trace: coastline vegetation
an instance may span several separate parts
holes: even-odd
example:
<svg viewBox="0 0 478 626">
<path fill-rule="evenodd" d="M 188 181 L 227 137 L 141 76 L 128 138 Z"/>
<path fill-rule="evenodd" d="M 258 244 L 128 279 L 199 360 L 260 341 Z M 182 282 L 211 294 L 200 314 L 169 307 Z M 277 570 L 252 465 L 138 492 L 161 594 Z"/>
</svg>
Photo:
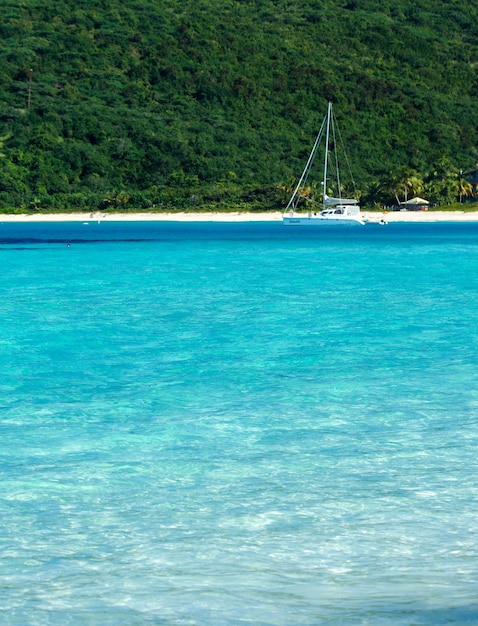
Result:
<svg viewBox="0 0 478 626">
<path fill-rule="evenodd" d="M 285 206 L 292 181 L 299 175 L 329 99 L 334 103 L 363 207 L 380 209 L 419 194 L 442 208 L 473 197 L 462 172 L 478 166 L 478 6 L 458 0 L 450 4 L 424 0 L 298 0 L 176 0 L 94 1 L 24 0 L 2 6 L 0 66 L 0 212 L 280 210 Z"/>
</svg>

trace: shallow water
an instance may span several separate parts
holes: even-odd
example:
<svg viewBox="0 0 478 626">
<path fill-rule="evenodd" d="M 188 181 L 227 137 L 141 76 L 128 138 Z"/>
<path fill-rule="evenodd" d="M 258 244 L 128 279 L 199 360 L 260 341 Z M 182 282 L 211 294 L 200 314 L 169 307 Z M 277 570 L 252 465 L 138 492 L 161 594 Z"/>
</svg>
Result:
<svg viewBox="0 0 478 626">
<path fill-rule="evenodd" d="M 477 495 L 478 393 L 476 366 L 478 359 L 478 224 L 400 224 L 312 232 L 270 224 L 91 223 L 87 224 L 0 224 L 1 287 L 0 386 L 1 557 L 0 622 L 7 624 L 172 625 L 450 624 L 478 623 L 478 500 Z"/>
</svg>

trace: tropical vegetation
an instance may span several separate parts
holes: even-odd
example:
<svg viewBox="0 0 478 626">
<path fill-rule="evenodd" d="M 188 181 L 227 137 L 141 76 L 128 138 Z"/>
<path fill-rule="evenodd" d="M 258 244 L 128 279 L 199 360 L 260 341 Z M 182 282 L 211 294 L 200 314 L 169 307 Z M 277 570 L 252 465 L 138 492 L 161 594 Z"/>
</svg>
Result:
<svg viewBox="0 0 478 626">
<path fill-rule="evenodd" d="M 425 194 L 432 203 L 444 204 L 469 197 L 471 191 L 461 173 L 478 163 L 478 5 L 460 0 L 438 3 L 434 0 L 117 0 L 14 0 L 4 1 L 0 23 L 0 211 L 119 210 L 278 209 L 287 201 L 286 189 L 300 172 L 328 101 L 333 101 L 362 201 L 369 206 L 395 203 L 414 194 Z"/>
</svg>

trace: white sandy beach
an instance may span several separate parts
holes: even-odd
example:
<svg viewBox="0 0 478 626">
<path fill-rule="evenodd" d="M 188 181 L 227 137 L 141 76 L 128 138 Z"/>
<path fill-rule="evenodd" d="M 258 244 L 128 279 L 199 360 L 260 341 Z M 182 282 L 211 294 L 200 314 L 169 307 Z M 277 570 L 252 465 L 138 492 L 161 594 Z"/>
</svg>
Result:
<svg viewBox="0 0 478 626">
<path fill-rule="evenodd" d="M 181 213 L 81 213 L 45 214 L 6 214 L 0 215 L 0 222 L 74 222 L 103 221 L 107 222 L 150 221 L 203 222 L 237 222 L 282 221 L 282 212 L 247 213 L 243 212 L 214 213 L 210 212 L 198 213 Z M 478 212 L 448 211 L 422 211 L 374 212 L 362 211 L 363 216 L 373 222 L 382 219 L 390 223 L 397 222 L 478 222 Z"/>
<path fill-rule="evenodd" d="M 474 212 L 454 211 L 405 211 L 383 212 L 385 213 L 363 211 L 362 213 L 365 218 L 375 221 L 382 217 L 387 223 L 400 222 L 478 222 L 478 211 Z"/>
</svg>

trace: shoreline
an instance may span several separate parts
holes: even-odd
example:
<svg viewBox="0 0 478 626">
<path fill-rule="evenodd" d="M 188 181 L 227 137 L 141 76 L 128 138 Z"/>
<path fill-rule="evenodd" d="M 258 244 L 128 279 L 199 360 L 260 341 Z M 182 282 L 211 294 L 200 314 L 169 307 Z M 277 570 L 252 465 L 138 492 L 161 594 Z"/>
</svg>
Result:
<svg viewBox="0 0 478 626">
<path fill-rule="evenodd" d="M 64 222 L 87 222 L 91 221 L 110 222 L 153 221 L 198 222 L 280 222 L 282 218 L 282 212 L 246 213 L 242 212 L 214 213 L 191 213 L 187 212 L 173 213 L 96 213 L 14 214 L 0 214 L 0 223 L 14 222 L 21 223 Z M 373 212 L 363 211 L 362 215 L 373 223 L 383 219 L 389 223 L 398 223 L 463 222 L 478 222 L 478 211 L 469 212 L 457 211 L 411 211 L 383 212 Z"/>
</svg>

